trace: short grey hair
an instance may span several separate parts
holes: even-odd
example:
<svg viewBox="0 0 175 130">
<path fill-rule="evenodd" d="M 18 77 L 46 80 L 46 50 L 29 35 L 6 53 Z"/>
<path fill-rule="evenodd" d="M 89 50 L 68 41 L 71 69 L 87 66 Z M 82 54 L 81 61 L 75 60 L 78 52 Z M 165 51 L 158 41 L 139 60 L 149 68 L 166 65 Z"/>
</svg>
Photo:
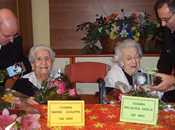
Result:
<svg viewBox="0 0 175 130">
<path fill-rule="evenodd" d="M 140 59 L 142 56 L 142 52 L 143 54 L 142 49 L 139 43 L 132 39 L 127 39 L 125 40 L 121 41 L 123 42 L 118 42 L 116 45 L 114 49 L 115 53 L 114 57 L 113 55 L 113 61 L 112 59 L 113 62 L 119 64 L 117 65 L 121 66 L 119 61 L 122 59 L 122 55 L 121 50 L 122 47 L 134 47 L 138 50 Z"/>
<path fill-rule="evenodd" d="M 45 49 L 49 51 L 51 59 L 51 62 L 54 63 L 55 59 L 55 54 L 53 50 L 48 46 L 41 44 L 42 45 L 38 45 L 31 48 L 29 52 L 29 59 L 30 63 L 33 63 L 35 58 L 35 53 L 40 49 Z"/>
</svg>

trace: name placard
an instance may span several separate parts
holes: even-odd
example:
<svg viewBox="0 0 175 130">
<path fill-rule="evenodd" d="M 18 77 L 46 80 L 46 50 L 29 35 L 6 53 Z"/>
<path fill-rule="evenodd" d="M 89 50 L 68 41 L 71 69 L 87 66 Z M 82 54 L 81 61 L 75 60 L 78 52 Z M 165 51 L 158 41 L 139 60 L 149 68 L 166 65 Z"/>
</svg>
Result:
<svg viewBox="0 0 175 130">
<path fill-rule="evenodd" d="M 56 101 L 50 100 L 52 101 L 48 101 L 48 116 L 47 125 L 50 126 L 83 126 L 85 125 L 84 116 L 84 101 L 68 101 L 70 100 L 62 101 Z"/>
<path fill-rule="evenodd" d="M 138 123 L 147 124 L 156 125 L 158 117 L 158 99 L 152 98 L 139 97 L 131 96 L 124 96 L 123 94 L 121 104 L 120 121 L 129 122 Z"/>
</svg>

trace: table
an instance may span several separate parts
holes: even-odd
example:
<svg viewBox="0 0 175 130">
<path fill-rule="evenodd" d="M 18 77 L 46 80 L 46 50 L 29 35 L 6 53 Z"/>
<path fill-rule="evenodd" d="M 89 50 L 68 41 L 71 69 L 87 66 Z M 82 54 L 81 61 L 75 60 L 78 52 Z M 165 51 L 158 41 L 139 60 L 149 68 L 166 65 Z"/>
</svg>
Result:
<svg viewBox="0 0 175 130">
<path fill-rule="evenodd" d="M 85 126 L 67 126 L 53 127 L 50 129 L 60 130 L 175 130 L 175 112 L 173 111 L 164 112 L 163 110 L 159 111 L 159 117 L 157 123 L 157 125 L 150 125 L 133 123 L 125 122 L 121 122 L 119 121 L 120 115 L 120 104 L 85 104 Z M 47 118 L 46 120 L 47 114 L 47 105 L 35 105 L 36 108 L 41 111 L 42 115 L 43 114 L 40 119 L 40 122 L 42 126 L 41 129 L 44 130 L 48 130 L 49 128 L 46 126 L 47 122 Z"/>
</svg>

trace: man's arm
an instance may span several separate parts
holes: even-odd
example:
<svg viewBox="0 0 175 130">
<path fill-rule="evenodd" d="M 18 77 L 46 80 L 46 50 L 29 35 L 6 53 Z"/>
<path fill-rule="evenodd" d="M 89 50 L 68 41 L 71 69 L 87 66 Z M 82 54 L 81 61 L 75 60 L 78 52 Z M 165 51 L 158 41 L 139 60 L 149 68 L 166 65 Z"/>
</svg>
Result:
<svg viewBox="0 0 175 130">
<path fill-rule="evenodd" d="M 164 27 L 164 42 L 161 52 L 160 57 L 158 61 L 157 67 L 160 73 L 171 74 L 173 67 L 174 62 L 173 60 L 173 56 L 175 56 L 174 53 L 174 49 L 172 35 L 171 31 L 166 27 Z"/>
<path fill-rule="evenodd" d="M 26 72 L 24 73 L 29 72 L 31 71 L 31 67 L 30 63 L 27 58 L 26 59 L 23 53 L 22 41 L 22 37 L 20 36 L 18 36 L 14 41 L 13 43 L 10 43 L 5 46 L 2 46 L 1 50 L 0 51 L 0 70 L 6 69 L 8 67 L 13 65 L 18 62 L 23 62 L 25 67 L 26 67 Z"/>
</svg>

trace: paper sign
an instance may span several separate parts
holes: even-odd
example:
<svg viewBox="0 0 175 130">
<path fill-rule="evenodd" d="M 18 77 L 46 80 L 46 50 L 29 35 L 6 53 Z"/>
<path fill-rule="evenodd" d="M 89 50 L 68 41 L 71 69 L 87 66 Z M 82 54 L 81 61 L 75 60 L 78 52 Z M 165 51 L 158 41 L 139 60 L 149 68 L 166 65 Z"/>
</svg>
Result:
<svg viewBox="0 0 175 130">
<path fill-rule="evenodd" d="M 123 94 L 121 104 L 120 121 L 129 122 L 138 123 L 147 124 L 156 125 L 158 117 L 158 99 L 154 98 L 137 97 L 133 96 L 124 96 Z"/>
<path fill-rule="evenodd" d="M 55 101 L 51 100 L 53 101 L 48 101 L 48 121 L 47 119 L 48 126 L 83 126 L 85 125 L 84 116 L 84 101 L 71 101 L 68 100 L 64 101 Z"/>
</svg>

